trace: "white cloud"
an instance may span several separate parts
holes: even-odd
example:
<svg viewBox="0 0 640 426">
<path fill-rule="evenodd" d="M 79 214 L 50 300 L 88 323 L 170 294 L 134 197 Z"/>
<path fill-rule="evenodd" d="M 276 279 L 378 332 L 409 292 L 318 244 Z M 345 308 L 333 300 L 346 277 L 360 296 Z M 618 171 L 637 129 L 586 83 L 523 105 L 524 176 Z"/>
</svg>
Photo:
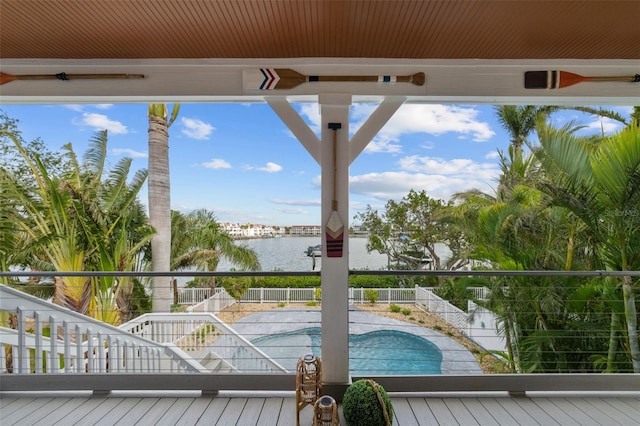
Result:
<svg viewBox="0 0 640 426">
<path fill-rule="evenodd" d="M 620 130 L 623 124 L 618 121 L 609 118 L 603 117 L 597 117 L 596 120 L 591 122 L 587 125 L 585 130 L 594 131 L 599 133 L 610 134 Z"/>
<path fill-rule="evenodd" d="M 303 215 L 309 214 L 309 210 L 302 208 L 284 208 L 280 209 L 277 209 L 277 211 L 283 214 L 298 215 L 302 214 Z"/>
<path fill-rule="evenodd" d="M 466 159 L 443 160 L 438 158 L 411 156 L 398 161 L 402 170 L 377 173 L 371 173 L 350 177 L 350 193 L 364 195 L 383 201 L 391 199 L 399 200 L 412 189 L 418 191 L 425 190 L 430 197 L 447 201 L 456 193 L 476 189 L 492 194 L 500 171 L 495 163 L 478 163 L 472 160 Z"/>
<path fill-rule="evenodd" d="M 243 166 L 244 170 L 256 170 L 265 172 L 270 173 L 276 173 L 281 171 L 284 169 L 279 164 L 271 162 L 267 162 L 265 166 L 259 167 L 248 165 Z"/>
<path fill-rule="evenodd" d="M 203 167 L 211 169 L 228 169 L 232 168 L 231 164 L 226 161 L 222 159 L 217 159 L 215 158 L 207 162 L 201 164 Z"/>
<path fill-rule="evenodd" d="M 269 173 L 275 173 L 279 172 L 283 170 L 283 167 L 276 163 L 271 162 L 267 162 L 265 166 L 262 167 L 258 167 L 257 170 L 262 171 Z"/>
<path fill-rule="evenodd" d="M 127 127 L 118 121 L 113 120 L 109 119 L 106 115 L 102 114 L 92 113 L 86 113 L 86 112 L 82 114 L 82 118 L 78 124 L 91 127 L 97 131 L 106 130 L 110 133 L 115 134 L 127 134 L 128 132 Z"/>
<path fill-rule="evenodd" d="M 321 199 L 307 200 L 303 200 L 281 199 L 272 199 L 268 201 L 277 204 L 295 206 L 321 206 Z"/>
<path fill-rule="evenodd" d="M 198 119 L 182 118 L 181 121 L 183 128 L 181 132 L 185 135 L 190 138 L 201 140 L 208 139 L 212 132 L 215 128 L 213 126 Z"/>
<path fill-rule="evenodd" d="M 136 151 L 132 149 L 128 149 L 127 148 L 123 149 L 113 149 L 112 152 L 115 155 L 122 155 L 127 156 L 133 158 L 146 158 L 148 157 L 147 153 L 143 152 Z"/>
<path fill-rule="evenodd" d="M 409 104 L 401 107 L 382 130 L 382 134 L 389 134 L 395 137 L 409 133 L 424 133 L 438 135 L 451 132 L 460 134 L 479 142 L 487 141 L 495 135 L 489 124 L 478 120 L 479 110 L 471 107 L 448 105 L 414 104 Z"/>
<path fill-rule="evenodd" d="M 468 175 L 483 179 L 489 179 L 493 178 L 498 170 L 494 163 L 477 163 L 470 159 L 457 159 L 447 160 L 431 157 L 410 156 L 402 158 L 399 162 L 401 169 L 412 172 L 425 173 L 435 173 L 443 175 Z"/>
<path fill-rule="evenodd" d="M 398 153 L 402 151 L 400 140 L 402 135 L 422 133 L 434 135 L 440 135 L 446 133 L 458 133 L 460 138 L 469 138 L 477 142 L 483 142 L 492 138 L 496 134 L 490 127 L 489 123 L 478 120 L 480 110 L 470 107 L 447 105 L 413 104 L 402 105 L 366 148 L 366 152 L 375 152 Z M 358 103 L 351 106 L 350 119 L 350 133 L 354 134 L 370 116 L 377 107 L 377 104 L 365 103 Z M 300 113 L 307 121 L 314 132 L 318 135 L 321 125 L 321 119 L 318 104 L 301 104 Z M 424 148 L 429 149 L 434 146 L 432 142 L 426 142 Z"/>
</svg>

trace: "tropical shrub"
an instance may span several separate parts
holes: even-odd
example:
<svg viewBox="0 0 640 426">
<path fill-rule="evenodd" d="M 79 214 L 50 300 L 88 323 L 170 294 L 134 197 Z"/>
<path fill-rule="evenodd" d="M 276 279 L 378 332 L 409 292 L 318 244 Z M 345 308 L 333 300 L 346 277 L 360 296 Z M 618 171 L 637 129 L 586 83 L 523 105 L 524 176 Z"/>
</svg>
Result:
<svg viewBox="0 0 640 426">
<path fill-rule="evenodd" d="M 374 304 L 377 302 L 379 295 L 378 296 L 378 291 L 374 289 L 365 289 L 364 292 L 364 298 L 372 304 Z"/>
</svg>

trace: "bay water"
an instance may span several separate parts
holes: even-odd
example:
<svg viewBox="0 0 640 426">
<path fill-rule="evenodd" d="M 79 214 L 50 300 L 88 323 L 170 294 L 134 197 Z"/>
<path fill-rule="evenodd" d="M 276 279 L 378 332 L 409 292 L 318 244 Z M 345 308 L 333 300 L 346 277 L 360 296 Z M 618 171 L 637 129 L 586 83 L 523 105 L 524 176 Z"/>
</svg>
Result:
<svg viewBox="0 0 640 426">
<path fill-rule="evenodd" d="M 306 254 L 308 247 L 321 244 L 321 237 L 280 237 L 276 238 L 267 238 L 239 240 L 235 244 L 246 246 L 256 252 L 262 271 L 273 271 L 277 270 L 288 271 L 313 271 L 313 258 Z M 387 256 L 377 252 L 367 253 L 366 247 L 367 237 L 351 237 L 349 241 L 349 268 L 374 270 L 385 269 L 387 262 Z M 218 271 L 229 271 L 235 266 L 223 258 L 218 267 Z M 321 256 L 315 256 L 315 270 L 321 270 Z"/>
</svg>

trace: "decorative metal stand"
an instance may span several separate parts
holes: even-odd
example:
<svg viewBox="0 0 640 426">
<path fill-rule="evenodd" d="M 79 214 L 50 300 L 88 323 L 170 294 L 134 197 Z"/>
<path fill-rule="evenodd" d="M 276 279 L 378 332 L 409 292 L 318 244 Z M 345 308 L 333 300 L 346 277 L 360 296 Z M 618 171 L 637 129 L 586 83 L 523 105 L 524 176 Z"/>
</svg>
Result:
<svg viewBox="0 0 640 426">
<path fill-rule="evenodd" d="M 325 395 L 316 401 L 314 405 L 314 411 L 313 426 L 340 426 L 339 416 L 336 401 L 330 396 Z"/>
<path fill-rule="evenodd" d="M 298 360 L 296 368 L 296 424 L 300 426 L 300 411 L 308 405 L 312 405 L 320 398 L 322 389 L 322 367 L 321 360 L 312 354 L 306 354 Z"/>
</svg>

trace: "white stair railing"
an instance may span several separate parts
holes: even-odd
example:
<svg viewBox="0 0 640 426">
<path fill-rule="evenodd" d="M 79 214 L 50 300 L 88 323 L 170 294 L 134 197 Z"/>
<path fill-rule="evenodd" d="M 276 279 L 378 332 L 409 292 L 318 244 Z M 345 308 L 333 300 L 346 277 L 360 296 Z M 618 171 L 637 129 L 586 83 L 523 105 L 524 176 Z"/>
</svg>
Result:
<svg viewBox="0 0 640 426">
<path fill-rule="evenodd" d="M 0 328 L 1 363 L 0 373 L 28 374 L 79 373 L 134 373 L 187 372 L 206 372 L 203 367 L 191 359 L 172 343 L 157 343 L 151 340 L 128 333 L 118 328 L 3 285 L 0 285 L 0 309 L 16 316 L 17 329 Z M 5 352 L 7 345 L 10 349 L 11 363 L 7 363 Z"/>
<path fill-rule="evenodd" d="M 173 343 L 188 354 L 199 354 L 203 357 L 203 351 L 207 351 L 209 355 L 213 354 L 223 360 L 238 372 L 262 373 L 277 372 L 287 372 L 287 370 L 214 315 L 209 313 L 178 313 L 168 314 L 154 313 L 143 315 L 119 327 L 121 329 L 136 335 L 161 343 Z"/>
</svg>

